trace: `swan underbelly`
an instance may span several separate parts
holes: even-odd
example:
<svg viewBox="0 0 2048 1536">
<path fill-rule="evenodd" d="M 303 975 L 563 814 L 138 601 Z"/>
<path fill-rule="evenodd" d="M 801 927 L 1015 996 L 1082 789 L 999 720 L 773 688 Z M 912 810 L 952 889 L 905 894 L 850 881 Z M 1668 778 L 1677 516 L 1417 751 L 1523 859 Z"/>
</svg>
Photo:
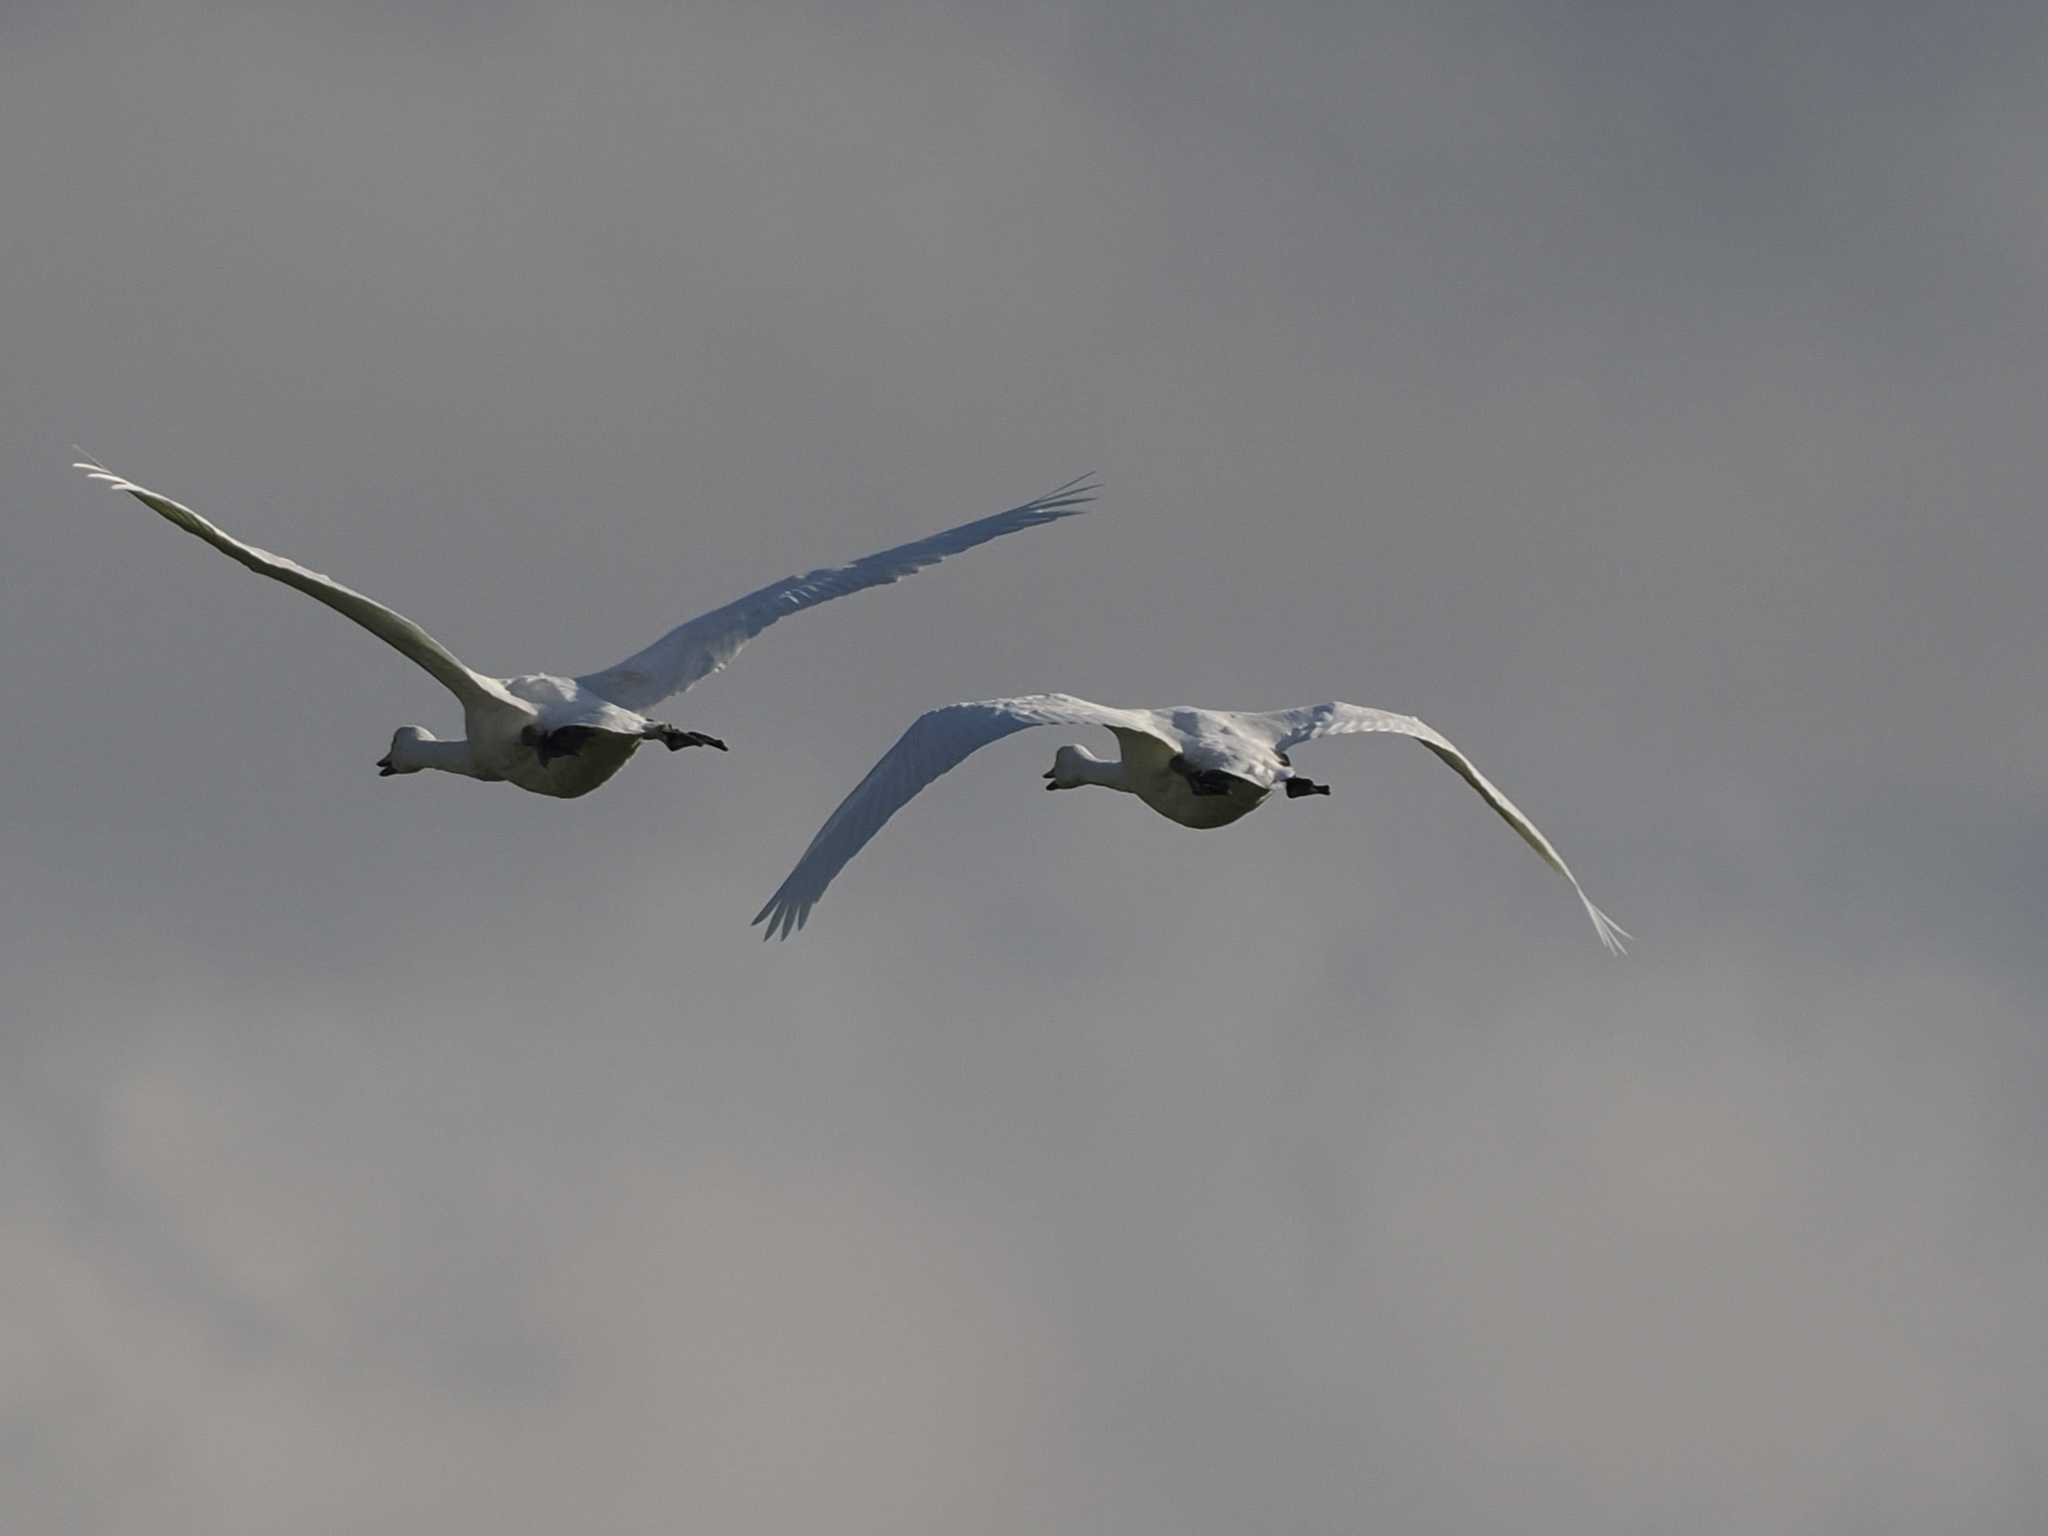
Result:
<svg viewBox="0 0 2048 1536">
<path fill-rule="evenodd" d="M 1222 793 L 1201 793 L 1179 772 L 1169 771 L 1147 777 L 1134 788 L 1139 798 L 1158 813 L 1183 826 L 1200 830 L 1222 827 L 1242 818 L 1261 805 L 1271 790 L 1231 774 L 1221 776 L 1226 786 Z"/>
<path fill-rule="evenodd" d="M 545 759 L 535 745 L 523 741 L 510 744 L 495 766 L 499 776 L 525 790 L 557 798 L 576 798 L 595 790 L 619 771 L 641 744 L 640 738 L 606 731 L 594 731 L 572 752 L 555 752 Z"/>
</svg>

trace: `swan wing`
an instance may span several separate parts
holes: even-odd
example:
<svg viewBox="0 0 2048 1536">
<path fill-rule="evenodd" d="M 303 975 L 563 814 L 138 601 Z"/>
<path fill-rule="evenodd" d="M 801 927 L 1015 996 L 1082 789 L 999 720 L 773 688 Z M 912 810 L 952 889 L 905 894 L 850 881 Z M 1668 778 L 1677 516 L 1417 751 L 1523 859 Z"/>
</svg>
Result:
<svg viewBox="0 0 2048 1536">
<path fill-rule="evenodd" d="M 85 459 L 73 465 L 93 479 L 132 496 L 175 525 L 201 539 L 249 569 L 290 586 L 344 615 L 414 661 L 467 706 L 504 703 L 490 680 L 471 670 L 417 623 L 366 596 L 298 563 L 236 539 L 187 506 L 124 478 L 97 463 Z"/>
<path fill-rule="evenodd" d="M 1067 695 L 1050 694 L 953 704 L 921 715 L 831 814 L 797 864 L 752 922 L 768 924 L 764 936 L 784 937 L 804 926 L 812 909 L 836 875 L 902 806 L 928 785 L 981 748 L 1024 729 L 1045 724 L 1098 725 L 1154 737 L 1158 727 L 1145 712 L 1114 709 Z"/>
<path fill-rule="evenodd" d="M 953 555 L 1008 534 L 1080 513 L 1093 500 L 1096 486 L 1083 478 L 1018 507 L 836 567 L 827 567 L 780 580 L 675 628 L 649 646 L 612 667 L 578 678 L 580 685 L 629 709 L 644 710 L 725 667 L 747 642 L 780 619 L 820 603 L 897 580 Z"/>
<path fill-rule="evenodd" d="M 1631 936 L 1590 900 L 1565 861 L 1536 825 L 1448 739 L 1418 718 L 1341 702 L 1331 702 L 1292 710 L 1237 716 L 1244 725 L 1265 735 L 1278 752 L 1315 738 L 1341 734 L 1386 733 L 1415 738 L 1450 766 L 1555 870 L 1569 882 L 1583 904 L 1603 945 L 1613 954 L 1622 954 Z"/>
</svg>

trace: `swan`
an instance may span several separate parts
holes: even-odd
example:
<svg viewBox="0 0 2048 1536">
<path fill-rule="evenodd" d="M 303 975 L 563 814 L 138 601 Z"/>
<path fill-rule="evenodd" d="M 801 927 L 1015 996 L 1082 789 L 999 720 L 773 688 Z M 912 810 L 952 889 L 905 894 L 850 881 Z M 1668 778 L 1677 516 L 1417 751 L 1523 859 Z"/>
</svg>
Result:
<svg viewBox="0 0 2048 1536">
<path fill-rule="evenodd" d="M 1089 476 L 1074 480 L 1035 501 L 853 562 L 780 580 L 681 625 L 613 667 L 574 678 L 543 674 L 498 678 L 473 671 L 415 622 L 328 577 L 230 536 L 191 509 L 83 457 L 73 466 L 115 490 L 124 492 L 253 571 L 271 577 L 333 608 L 411 659 L 453 693 L 463 708 L 467 738 L 444 741 L 420 726 L 400 726 L 378 767 L 383 777 L 435 769 L 565 799 L 588 794 L 616 773 L 644 741 L 659 741 L 672 752 L 692 745 L 727 750 L 720 739 L 649 718 L 642 712 L 725 667 L 745 643 L 782 617 L 865 588 L 883 585 L 996 538 L 1082 512 L 1098 489 Z"/>
<path fill-rule="evenodd" d="M 835 876 L 904 804 L 977 750 L 1018 731 L 1039 725 L 1106 726 L 1120 743 L 1120 760 L 1101 760 L 1080 745 L 1062 745 L 1045 777 L 1048 791 L 1095 785 L 1133 794 L 1151 809 L 1183 826 L 1202 830 L 1229 825 L 1257 809 L 1278 785 L 1289 799 L 1330 794 L 1329 788 L 1295 772 L 1287 749 L 1322 736 L 1387 732 L 1416 739 L 1451 766 L 1576 891 L 1604 946 L 1618 956 L 1632 937 L 1594 904 L 1551 843 L 1449 740 L 1419 719 L 1338 701 L 1267 713 L 1112 708 L 1070 695 L 1042 694 L 953 704 L 921 715 L 828 818 L 802 857 L 753 922 L 767 924 L 763 937 L 785 938 L 803 925 Z"/>
</svg>

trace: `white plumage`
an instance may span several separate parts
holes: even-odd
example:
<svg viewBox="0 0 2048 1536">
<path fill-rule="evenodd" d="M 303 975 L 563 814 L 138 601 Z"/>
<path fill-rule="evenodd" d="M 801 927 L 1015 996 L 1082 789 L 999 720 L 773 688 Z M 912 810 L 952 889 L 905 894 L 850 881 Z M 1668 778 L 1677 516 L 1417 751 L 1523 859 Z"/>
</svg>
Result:
<svg viewBox="0 0 2048 1536">
<path fill-rule="evenodd" d="M 1287 749 L 1325 735 L 1389 732 L 1418 740 L 1457 771 L 1540 856 L 1573 886 L 1605 947 L 1620 955 L 1629 936 L 1591 901 L 1563 859 L 1535 825 L 1447 739 L 1419 719 L 1339 702 L 1273 712 L 1117 709 L 1068 695 L 1046 694 L 950 705 L 921 715 L 835 810 L 754 922 L 767 924 L 764 936 L 784 937 L 801 928 L 835 876 L 902 806 L 926 786 L 980 748 L 1026 728 L 1043 725 L 1103 725 L 1115 735 L 1121 760 L 1106 761 L 1077 746 L 1062 746 L 1046 776 L 1048 790 L 1097 785 L 1134 794 L 1148 806 L 1181 825 L 1202 829 L 1227 825 L 1256 809 L 1278 785 L 1292 798 L 1329 792 L 1295 772 Z"/>
<path fill-rule="evenodd" d="M 340 612 L 415 662 L 448 689 L 463 706 L 467 739 L 446 742 L 415 726 L 400 727 L 379 767 L 386 775 L 435 768 L 561 798 L 585 795 L 616 773 L 644 740 L 659 740 L 672 750 L 691 745 L 725 746 L 713 737 L 652 720 L 641 712 L 725 667 L 745 643 L 779 619 L 840 596 L 886 584 L 992 539 L 1080 513 L 1093 498 L 1095 485 L 1079 479 L 1019 507 L 857 560 L 777 581 L 669 631 L 654 643 L 612 667 L 575 678 L 543 674 L 501 678 L 474 672 L 416 622 L 317 572 L 234 538 L 192 510 L 88 460 L 75 464 L 92 478 L 125 493 L 248 568 L 298 590 Z"/>
</svg>

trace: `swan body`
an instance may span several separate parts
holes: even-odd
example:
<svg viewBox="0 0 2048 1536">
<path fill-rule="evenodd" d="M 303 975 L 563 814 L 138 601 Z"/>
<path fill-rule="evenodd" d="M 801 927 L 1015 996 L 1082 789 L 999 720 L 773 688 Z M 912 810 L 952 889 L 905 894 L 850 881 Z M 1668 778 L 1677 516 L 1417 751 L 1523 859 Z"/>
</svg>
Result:
<svg viewBox="0 0 2048 1536">
<path fill-rule="evenodd" d="M 378 768 L 383 777 L 435 769 L 563 799 L 585 795 L 613 776 L 645 741 L 659 741 L 671 751 L 700 744 L 726 750 L 719 739 L 653 719 L 643 712 L 725 667 L 746 642 L 782 617 L 865 588 L 883 585 L 995 538 L 1078 514 L 1093 500 L 1094 484 L 1078 479 L 1033 502 L 841 566 L 826 567 L 776 582 L 672 629 L 652 644 L 610 668 L 573 678 L 540 673 L 501 679 L 474 671 L 414 621 L 317 572 L 234 538 L 188 507 L 124 478 L 91 460 L 75 464 L 91 478 L 134 498 L 247 568 L 292 587 L 343 614 L 418 664 L 453 694 L 463 709 L 465 738 L 445 741 L 417 725 L 400 727 Z"/>
<path fill-rule="evenodd" d="M 1119 743 L 1119 759 L 1103 760 L 1079 745 L 1062 745 L 1045 777 L 1048 791 L 1095 785 L 1129 793 L 1169 820 L 1194 829 L 1220 828 L 1251 814 L 1279 787 L 1289 799 L 1330 793 L 1295 770 L 1287 749 L 1322 736 L 1383 732 L 1416 739 L 1453 768 L 1574 890 L 1608 951 L 1620 955 L 1629 936 L 1590 900 L 1565 862 L 1536 826 L 1447 739 L 1419 719 L 1340 702 L 1266 713 L 1111 708 L 1069 695 L 1047 694 L 953 704 L 921 715 L 832 813 L 795 867 L 753 921 L 779 939 L 802 927 L 834 877 L 903 805 L 922 789 L 980 748 L 1024 729 L 1042 725 L 1105 726 Z"/>
</svg>

